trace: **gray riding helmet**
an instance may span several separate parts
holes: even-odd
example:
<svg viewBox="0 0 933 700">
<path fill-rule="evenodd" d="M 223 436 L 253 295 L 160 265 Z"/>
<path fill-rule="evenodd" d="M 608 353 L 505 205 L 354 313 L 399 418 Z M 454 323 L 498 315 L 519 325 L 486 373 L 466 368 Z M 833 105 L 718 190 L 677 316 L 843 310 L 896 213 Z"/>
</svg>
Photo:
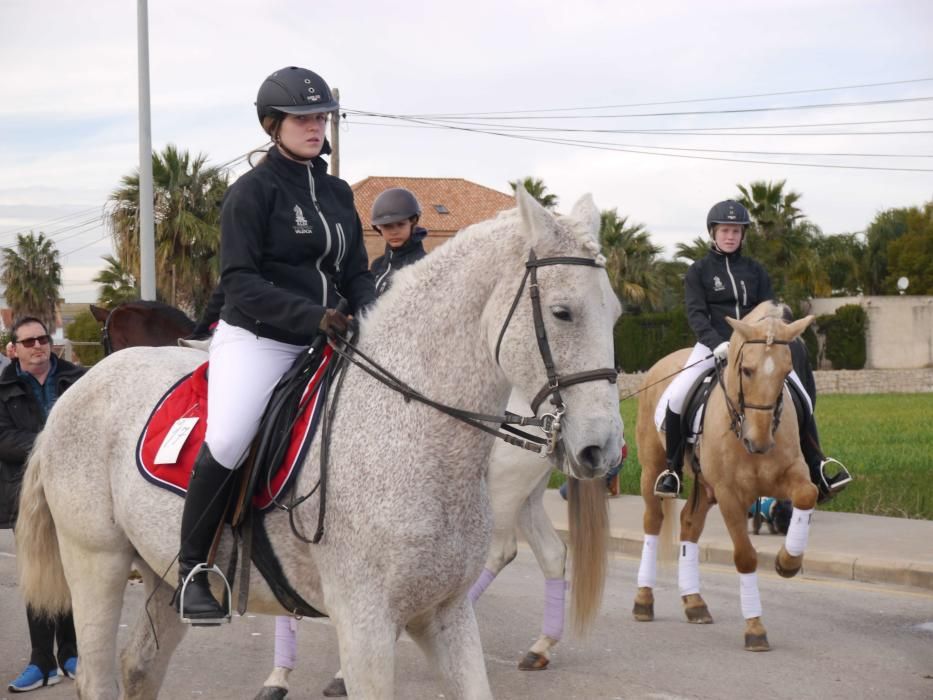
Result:
<svg viewBox="0 0 933 700">
<path fill-rule="evenodd" d="M 276 71 L 264 80 L 258 91 L 256 105 L 258 118 L 261 125 L 264 118 L 277 112 L 289 114 L 310 114 L 332 112 L 339 109 L 339 104 L 325 80 L 316 73 L 300 67 L 290 66 Z"/>
<path fill-rule="evenodd" d="M 709 234 L 712 234 L 713 228 L 716 224 L 737 224 L 745 227 L 749 226 L 751 222 L 748 210 L 741 204 L 733 200 L 725 200 L 714 205 L 710 210 L 707 217 L 707 229 Z"/>
<path fill-rule="evenodd" d="M 390 188 L 378 195 L 373 204 L 371 216 L 371 222 L 374 227 L 397 222 L 416 217 L 420 217 L 421 208 L 415 196 L 405 188 Z"/>
</svg>

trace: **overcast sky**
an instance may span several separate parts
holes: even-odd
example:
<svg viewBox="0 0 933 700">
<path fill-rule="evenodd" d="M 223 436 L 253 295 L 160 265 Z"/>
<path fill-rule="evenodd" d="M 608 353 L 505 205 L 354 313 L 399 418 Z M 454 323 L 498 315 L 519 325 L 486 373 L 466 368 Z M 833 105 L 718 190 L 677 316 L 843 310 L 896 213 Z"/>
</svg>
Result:
<svg viewBox="0 0 933 700">
<path fill-rule="evenodd" d="M 371 175 L 462 177 L 507 192 L 507 181 L 529 175 L 541 178 L 567 208 L 583 193 L 645 225 L 666 251 L 703 233 L 706 212 L 713 202 L 736 195 L 736 183 L 786 179 L 789 188 L 803 193 L 801 208 L 826 234 L 861 231 L 881 209 L 922 204 L 933 196 L 933 3 L 924 0 L 723 2 L 535 1 L 401 2 L 302 0 L 149 0 L 153 148 L 160 150 L 170 142 L 221 165 L 264 142 L 252 102 L 264 76 L 285 65 L 308 66 L 340 90 L 343 108 L 351 111 L 341 134 L 341 176 L 352 183 Z M 65 300 L 93 301 L 97 289 L 90 281 L 111 245 L 99 217 L 107 196 L 138 163 L 136 5 L 132 0 L 0 0 L 0 245 L 9 245 L 19 230 L 44 231 L 55 239 L 65 264 Z M 526 136 L 531 132 L 502 131 L 516 126 L 593 130 L 695 130 L 688 133 L 537 132 L 535 136 L 593 141 L 619 148 L 674 147 L 689 150 L 643 153 L 529 141 L 360 116 L 356 111 L 396 115 L 451 114 L 558 109 L 569 110 L 464 118 L 482 130 Z M 741 110 L 880 101 L 886 103 L 799 109 Z M 810 92 L 801 91 L 898 81 L 902 84 Z M 797 166 L 792 164 L 854 165 L 855 169 Z M 704 158 L 755 160 L 771 163 L 726 162 Z M 911 173 L 869 168 L 919 168 Z M 794 93 L 715 100 L 766 93 Z"/>
</svg>

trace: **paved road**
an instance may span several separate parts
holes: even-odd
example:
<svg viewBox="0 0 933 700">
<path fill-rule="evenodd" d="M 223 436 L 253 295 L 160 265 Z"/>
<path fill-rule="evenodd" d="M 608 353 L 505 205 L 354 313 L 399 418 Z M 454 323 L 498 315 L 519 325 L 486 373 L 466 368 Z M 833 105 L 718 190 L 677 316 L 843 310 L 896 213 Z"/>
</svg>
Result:
<svg viewBox="0 0 933 700">
<path fill-rule="evenodd" d="M 661 572 L 655 623 L 635 623 L 629 614 L 637 561 L 621 554 L 611 560 L 609 590 L 597 627 L 587 640 L 567 638 L 557 648 L 549 671 L 520 673 L 514 665 L 536 635 L 541 614 L 543 583 L 530 551 L 522 547 L 517 558 L 480 600 L 478 612 L 489 675 L 496 698 L 521 700 L 643 698 L 666 699 L 690 698 L 747 700 L 755 696 L 786 700 L 877 697 L 904 700 L 933 699 L 933 595 L 921 590 L 817 578 L 785 580 L 765 571 L 761 575 L 762 599 L 773 651 L 759 655 L 743 651 L 737 577 L 731 568 L 715 565 L 701 566 L 704 590 L 717 624 L 697 627 L 683 623 L 676 588 L 676 574 Z M 220 630 L 192 630 L 176 653 L 161 697 L 173 699 L 225 700 L 229 698 L 251 698 L 271 668 L 273 619 L 247 616 Z M 8 530 L 0 533 L 0 654 L 0 699 L 7 696 L 5 684 L 21 670 L 28 656 L 25 619 L 15 586 L 15 564 Z M 299 659 L 305 664 L 293 674 L 291 699 L 316 699 L 337 663 L 334 630 L 328 625 L 305 620 L 300 628 Z M 418 700 L 444 698 L 444 689 L 435 681 L 416 645 L 404 639 L 399 644 L 397 697 Z M 71 680 L 28 696 L 52 700 L 75 697 Z M 143 588 L 131 585 L 126 592 L 125 623 L 141 608 Z"/>
</svg>

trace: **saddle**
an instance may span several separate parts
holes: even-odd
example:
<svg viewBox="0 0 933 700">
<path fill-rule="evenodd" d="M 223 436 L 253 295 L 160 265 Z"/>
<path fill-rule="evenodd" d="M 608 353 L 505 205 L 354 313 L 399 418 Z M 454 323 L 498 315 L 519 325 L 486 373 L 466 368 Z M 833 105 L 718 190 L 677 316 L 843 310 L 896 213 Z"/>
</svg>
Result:
<svg viewBox="0 0 933 700">
<path fill-rule="evenodd" d="M 265 518 L 293 486 L 324 412 L 332 377 L 337 369 L 329 345 L 302 353 L 275 387 L 245 462 L 237 471 L 238 485 L 216 537 L 208 560 L 212 565 L 223 527 L 228 523 L 234 531 L 236 544 L 226 577 L 232 586 L 242 549 L 241 578 L 238 607 L 241 614 L 245 611 L 248 596 L 249 562 L 254 563 L 282 606 L 298 616 L 320 617 L 325 615 L 302 599 L 286 578 L 266 532 Z M 156 406 L 139 437 L 136 453 L 138 470 L 147 481 L 180 495 L 185 495 L 196 455 L 204 438 L 207 409 L 208 363 L 204 363 L 169 389 Z"/>
</svg>

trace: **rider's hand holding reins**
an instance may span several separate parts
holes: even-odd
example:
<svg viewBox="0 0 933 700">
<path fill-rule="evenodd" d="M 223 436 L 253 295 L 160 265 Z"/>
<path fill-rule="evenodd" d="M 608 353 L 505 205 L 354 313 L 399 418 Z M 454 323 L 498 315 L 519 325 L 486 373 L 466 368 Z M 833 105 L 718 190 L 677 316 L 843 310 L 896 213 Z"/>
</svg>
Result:
<svg viewBox="0 0 933 700">
<path fill-rule="evenodd" d="M 716 347 L 713 351 L 713 355 L 718 362 L 723 362 L 727 360 L 729 347 L 729 341 L 725 341 L 716 346 Z"/>
<path fill-rule="evenodd" d="M 331 339 L 335 339 L 339 335 L 345 335 L 350 327 L 350 319 L 341 311 L 337 309 L 326 309 L 319 325 L 319 330 Z"/>
</svg>

